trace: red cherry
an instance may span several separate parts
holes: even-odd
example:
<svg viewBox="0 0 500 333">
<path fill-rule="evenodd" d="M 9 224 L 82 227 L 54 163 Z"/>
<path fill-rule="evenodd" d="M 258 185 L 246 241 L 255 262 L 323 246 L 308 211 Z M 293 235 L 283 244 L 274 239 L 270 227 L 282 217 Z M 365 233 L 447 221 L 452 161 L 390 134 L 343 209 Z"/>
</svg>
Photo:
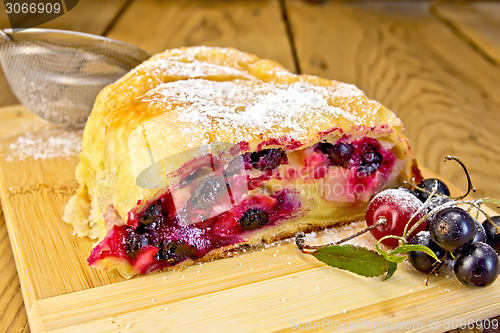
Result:
<svg viewBox="0 0 500 333">
<path fill-rule="evenodd" d="M 423 204 L 421 201 L 408 191 L 393 189 L 389 189 L 381 192 L 374 197 L 368 206 L 366 214 L 366 222 L 369 227 L 382 219 L 386 219 L 386 224 L 381 225 L 370 230 L 372 234 L 377 240 L 388 235 L 403 236 L 405 226 Z M 425 209 L 422 209 L 413 219 L 411 225 L 406 229 L 408 230 L 425 215 Z M 398 240 L 393 238 L 389 238 L 382 241 L 382 243 L 388 246 L 395 247 L 398 245 Z M 426 220 L 414 231 L 408 239 L 410 239 L 420 231 L 426 230 Z"/>
</svg>

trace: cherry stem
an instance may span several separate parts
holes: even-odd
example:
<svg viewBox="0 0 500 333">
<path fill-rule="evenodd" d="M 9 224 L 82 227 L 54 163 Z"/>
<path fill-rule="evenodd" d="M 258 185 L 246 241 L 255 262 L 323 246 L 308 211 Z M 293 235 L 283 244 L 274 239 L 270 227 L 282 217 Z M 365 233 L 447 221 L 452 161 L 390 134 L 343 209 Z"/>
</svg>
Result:
<svg viewBox="0 0 500 333">
<path fill-rule="evenodd" d="M 446 258 L 448 256 L 448 252 L 446 252 L 442 259 L 440 261 L 436 261 L 433 266 L 434 266 L 430 273 L 427 276 L 425 283 L 426 287 L 428 284 L 428 282 L 431 276 L 443 266 Z"/>
<path fill-rule="evenodd" d="M 500 226 L 496 225 L 491 219 L 491 216 L 487 213 L 481 208 L 481 204 L 486 200 L 478 200 L 480 201 L 470 203 L 470 205 L 477 209 L 480 212 L 486 217 L 487 221 L 493 225 L 497 230 L 497 234 L 500 234 Z"/>
<path fill-rule="evenodd" d="M 444 162 L 452 160 L 456 161 L 462 168 L 463 169 L 467 177 L 468 187 L 467 191 L 464 195 L 457 197 L 451 199 L 459 200 L 463 199 L 468 196 L 471 191 L 476 192 L 475 188 L 473 187 L 471 179 L 468 171 L 465 165 L 460 159 L 455 156 L 450 155 L 445 157 Z"/>
<path fill-rule="evenodd" d="M 413 232 L 426 220 L 423 218 L 419 219 L 410 229 L 408 232 L 408 228 L 414 219 L 422 210 L 427 208 L 426 204 L 434 197 L 436 196 L 438 192 L 432 191 L 427 199 L 424 203 L 424 204 L 419 207 L 415 213 L 411 217 L 409 221 L 407 222 L 403 231 L 403 238 L 405 238 L 405 240 L 408 240 L 408 237 L 413 234 Z"/>
<path fill-rule="evenodd" d="M 387 224 L 387 221 L 385 217 L 381 217 L 376 223 L 361 230 L 354 234 L 342 239 L 328 244 L 322 245 L 311 245 L 305 244 L 304 238 L 306 234 L 302 233 L 297 233 L 295 241 L 298 248 L 304 253 L 309 253 L 303 250 L 315 250 L 319 249 L 323 247 L 334 245 L 338 245 L 357 237 L 373 229 Z"/>
<path fill-rule="evenodd" d="M 473 185 L 471 180 L 470 175 L 464 163 L 456 156 L 449 155 L 444 158 L 444 162 L 452 160 L 456 161 L 460 165 L 464 171 L 467 178 L 468 186 L 467 192 L 463 196 L 455 197 L 444 195 L 440 192 L 436 192 L 436 196 L 446 197 L 452 200 L 461 200 L 465 198 L 469 195 L 471 191 L 476 193 L 476 190 Z M 410 182 L 404 181 L 403 186 L 407 188 L 412 188 L 428 194 L 430 195 L 432 192 L 429 191 L 414 184 L 414 182 Z"/>
</svg>

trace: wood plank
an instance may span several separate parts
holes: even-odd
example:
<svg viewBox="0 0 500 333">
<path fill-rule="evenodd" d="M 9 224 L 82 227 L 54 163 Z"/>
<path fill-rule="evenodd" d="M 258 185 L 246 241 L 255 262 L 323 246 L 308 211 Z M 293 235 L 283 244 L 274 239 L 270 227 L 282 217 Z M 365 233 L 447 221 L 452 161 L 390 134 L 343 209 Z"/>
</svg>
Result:
<svg viewBox="0 0 500 333">
<path fill-rule="evenodd" d="M 125 41 L 138 46 L 151 53 L 157 53 L 169 48 L 198 45 L 232 47 L 255 54 L 262 58 L 267 58 L 275 60 L 291 70 L 295 70 L 291 51 L 281 14 L 278 0 L 238 1 L 165 1 L 144 0 L 134 2 L 109 33 L 109 37 Z"/>
<path fill-rule="evenodd" d="M 151 288 L 133 292 L 127 300 L 109 298 L 112 285 L 99 288 L 91 295 L 80 295 L 80 302 L 73 304 L 78 298 L 73 295 L 64 295 L 37 302 L 32 311 L 45 320 L 38 327 L 45 331 L 62 332 L 73 329 L 101 332 L 112 331 L 127 328 L 134 332 L 193 330 L 216 331 L 223 330 L 243 332 L 264 331 L 293 332 L 298 328 L 293 325 L 311 321 L 331 323 L 331 330 L 338 324 L 351 321 L 382 322 L 396 326 L 408 323 L 412 326 L 400 331 L 411 332 L 438 332 L 444 330 L 444 323 L 432 330 L 428 323 L 446 319 L 450 320 L 468 318 L 480 319 L 485 315 L 497 313 L 496 306 L 500 291 L 495 288 L 476 290 L 450 282 L 446 279 L 435 278 L 427 288 L 422 280 L 399 271 L 392 281 L 383 282 L 371 280 L 367 284 L 363 279 L 347 273 L 335 271 L 328 267 L 323 266 L 318 268 L 276 277 L 270 277 L 263 281 L 245 284 L 216 292 L 179 300 L 169 300 L 168 292 L 164 292 L 171 284 L 165 283 L 158 292 L 151 292 Z M 108 309 L 119 309 L 115 304 L 119 301 L 125 304 L 120 312 L 111 316 L 97 315 L 92 307 L 98 304 Z M 357 323 L 349 332 L 370 332 L 368 324 Z M 467 298 L 470 311 L 466 314 L 462 313 L 463 297 Z M 135 302 L 144 303 L 144 308 L 130 310 L 130 303 Z M 383 327 L 380 332 L 394 332 L 395 328 Z M 444 300 L 456 306 L 442 306 Z M 478 292 L 483 298 L 477 297 Z"/>
<path fill-rule="evenodd" d="M 29 156 L 37 150 L 41 153 L 59 155 L 54 147 L 43 152 L 49 139 L 56 137 L 60 139 L 71 137 L 81 141 L 81 131 L 74 132 L 55 129 L 49 125 L 40 130 L 29 134 L 2 139 L 2 152 L 3 160 L 0 181 L 0 186 L 3 190 L 1 199 L 6 219 L 16 221 L 47 221 L 43 224 L 35 223 L 20 223 L 14 230 L 8 225 L 11 244 L 17 259 L 16 263 L 21 281 L 25 282 L 23 298 L 28 309 L 35 300 L 52 296 L 90 288 L 100 285 L 124 280 L 117 273 L 111 274 L 94 270 L 81 271 L 81 263 L 85 262 L 92 245 L 91 239 L 77 239 L 73 237 L 71 227 L 61 222 L 61 216 L 65 204 L 76 188 L 74 172 L 78 159 L 78 150 L 74 150 L 73 156 L 39 159 Z M 21 173 L 16 172 L 21 166 L 27 164 L 33 167 Z M 39 203 L 34 211 L 30 209 L 31 201 Z M 48 227 L 57 239 L 46 236 Z M 47 252 L 42 257 L 38 251 L 32 250 L 42 248 Z M 62 270 L 66 271 L 57 277 L 53 276 L 53 272 Z M 72 249 L 71 251 L 61 250 L 61 244 Z M 66 279 L 73 274 L 82 279 Z M 62 260 L 68 262 L 62 268 Z M 35 272 L 30 267 L 38 267 Z M 32 235 L 27 238 L 20 235 Z M 8 156 L 4 153 L 9 150 Z"/>
<path fill-rule="evenodd" d="M 28 321 L 21 293 L 19 280 L 12 252 L 8 238 L 7 229 L 5 223 L 5 219 L 2 210 L 0 206 L 0 291 L 1 298 L 0 307 L 0 332 L 6 332 L 10 331 L 17 332 L 22 330 L 28 325 Z"/>
<path fill-rule="evenodd" d="M 494 315 L 500 305 L 500 281 L 487 288 L 467 288 L 445 274 L 432 279 L 429 287 L 424 284 L 425 276 L 415 271 L 405 262 L 391 280 L 382 283 L 381 278 L 368 279 L 328 267 L 309 256 L 301 254 L 293 243 L 283 243 L 246 252 L 228 259 L 219 260 L 178 270 L 147 275 L 125 280 L 115 272 L 98 271 L 87 266 L 86 259 L 92 244 L 89 239 L 73 237 L 71 227 L 61 222 L 61 213 L 75 185 L 73 172 L 77 159 L 76 154 L 64 157 L 38 158 L 20 155 L 19 137 L 27 139 L 27 133 L 0 140 L 0 194 L 32 331 L 43 332 L 92 331 L 97 332 L 126 330 L 136 332 L 185 329 L 191 331 L 224 329 L 245 332 L 259 330 L 293 331 L 293 319 L 303 322 L 327 320 L 334 324 L 360 319 L 394 323 L 414 322 L 416 326 L 407 332 L 444 331 L 443 325 L 437 328 L 428 327 L 428 320 L 465 319 L 480 320 Z M 42 122 L 37 129 L 38 133 L 28 137 L 32 141 L 47 139 L 47 135 L 59 138 L 63 133 Z M 321 243 L 353 232 L 347 227 L 340 233 L 319 233 Z M 359 241 L 374 247 L 374 239 L 366 233 Z M 48 156 L 50 148 L 40 144 L 44 153 Z M 454 307 L 442 307 L 443 302 L 453 302 Z M 360 326 L 356 331 L 366 331 L 366 327 Z M 32 149 L 24 154 L 35 154 Z M 450 186 L 455 194 L 457 188 Z M 361 221 L 356 228 L 364 226 Z"/>
<path fill-rule="evenodd" d="M 356 84 L 370 96 L 394 110 L 405 123 L 406 131 L 418 160 L 423 164 L 461 186 L 465 186 L 465 178 L 459 167 L 441 163 L 444 156 L 450 154 L 459 156 L 468 166 L 479 196 L 500 197 L 500 188 L 497 175 L 500 168 L 500 149 L 496 143 L 500 141 L 500 133 L 497 128 L 500 118 L 500 86 L 498 82 L 500 68 L 487 60 L 431 13 L 429 3 L 421 2 L 379 3 L 363 2 L 329 2 L 318 5 L 292 0 L 286 2 L 299 60 L 301 71 Z M 491 34 L 500 35 L 500 31 L 497 26 Z"/>
<path fill-rule="evenodd" d="M 37 27 L 38 28 L 65 29 L 101 35 L 105 32 L 108 26 L 126 3 L 128 0 L 80 0 L 78 4 L 71 10 L 65 14 L 56 18 Z M 0 28 L 10 28 L 10 24 L 6 12 L 2 10 L 0 13 Z"/>
<path fill-rule="evenodd" d="M 496 64 L 500 64 L 500 3 L 496 2 L 488 3 L 478 2 L 480 3 L 462 3 L 451 5 L 452 4 L 438 3 L 434 4 L 431 9 L 435 16 L 446 24 L 467 42 L 472 47 L 476 48 L 478 52 L 483 53 L 486 58 Z"/>
<path fill-rule="evenodd" d="M 274 1 L 268 6 L 265 2 L 255 5 L 247 5 L 243 2 L 231 6 L 230 10 L 236 14 L 235 19 L 240 20 L 246 20 L 245 14 L 252 15 L 253 19 L 244 24 L 236 23 L 237 32 L 232 31 L 229 35 L 223 36 L 223 41 L 220 39 L 212 43 L 225 43 L 229 45 L 238 47 L 238 43 L 232 43 L 231 39 L 251 44 L 266 44 L 268 49 L 271 43 L 256 40 L 262 36 L 263 27 L 269 27 L 272 44 L 278 45 L 277 52 L 269 51 L 268 56 L 292 64 L 289 50 L 286 38 L 278 38 L 278 41 L 274 39 L 283 31 L 283 27 L 277 31 L 274 23 L 280 23 L 278 2 Z M 54 21 L 44 27 L 66 29 L 83 31 L 98 34 L 102 34 L 125 1 L 116 1 L 84 0 L 73 11 Z M 3 117 L 0 127 L 8 130 L 18 128 L 17 132 L 21 132 L 34 129 L 32 121 L 26 121 L 26 111 L 11 109 L 7 118 Z M 208 23 L 213 24 L 210 20 L 219 20 L 216 11 L 209 6 L 201 6 L 202 12 L 199 7 L 182 8 L 184 17 L 190 17 L 189 11 L 199 10 L 197 16 L 202 17 L 204 11 L 209 11 Z M 4 79 L 0 76 L 0 87 L 4 92 L 0 97 L 0 105 L 12 104 L 17 102 Z M 195 33 L 198 42 L 202 44 L 204 39 L 213 38 L 210 34 L 206 36 L 200 35 L 204 29 L 201 25 Z M 139 29 L 144 28 L 143 32 L 151 32 L 149 25 L 150 20 L 143 24 L 139 25 L 133 22 L 131 24 Z M 226 11 L 224 15 L 226 19 L 224 29 L 233 24 L 231 14 Z M 161 37 L 153 34 L 150 38 L 152 44 Z M 164 4 L 160 4 L 154 9 L 162 13 Z M 288 58 L 282 56 L 278 54 L 287 54 Z M 183 42 L 179 41 L 176 46 L 180 46 Z M 206 24 L 203 17 L 201 24 Z M 4 28 L 9 25 L 1 23 Z M 260 29 L 260 36 L 256 29 Z M 126 35 L 123 40 L 128 40 Z M 244 7 L 241 11 L 238 7 Z M 32 120 L 37 119 L 33 115 Z M 178 28 L 172 27 L 173 31 Z M 14 326 L 13 330 L 19 329 Z M 263 26 L 261 20 L 265 21 Z M 257 50 L 259 46 L 252 50 Z"/>
<path fill-rule="evenodd" d="M 34 114 L 23 106 L 18 104 L 19 105 L 6 106 L 0 108 L 0 117 L 1 121 L 0 126 L 0 138 L 13 135 L 50 128 L 51 126 L 48 122 Z"/>
<path fill-rule="evenodd" d="M 29 332 L 28 320 L 21 293 L 20 285 L 18 276 L 5 223 L 5 218 L 0 204 L 0 296 L 0 332 Z M 22 106 L 18 105 L 7 107 L 0 108 L 0 138 L 10 135 L 20 134 L 29 131 L 34 131 L 43 129 L 50 125 L 45 121 L 35 115 Z"/>
<path fill-rule="evenodd" d="M 82 0 L 69 12 L 49 22 L 40 25 L 39 28 L 45 28 L 60 29 L 78 31 L 100 35 L 105 32 L 113 18 L 117 15 L 127 0 Z M 19 102 L 11 90 L 6 80 L 2 70 L 0 70 L 0 90 L 3 92 L 0 95 L 0 106 L 18 104 Z M 2 10 L 0 12 L 0 28 L 9 28 L 10 26 L 6 12 Z"/>
<path fill-rule="evenodd" d="M 0 332 L 10 331 L 15 332 L 28 332 L 29 328 L 20 290 L 19 281 L 4 223 L 3 212 L 0 219 L 1 230 L 6 232 L 0 232 L 0 247 L 7 247 L 2 255 L 3 259 L 0 263 L 0 290 L 6 290 L 0 293 Z M 102 34 L 106 29 L 111 21 L 126 2 L 126 0 L 83 0 L 73 10 L 62 16 L 41 26 L 45 28 L 50 28 L 72 30 L 98 34 Z M 14 134 L 33 130 L 45 122 L 25 109 L 14 106 L 1 114 L 0 137 L 6 134 Z M 0 69 L 0 106 L 20 103 L 12 92 L 5 78 L 2 70 Z M 0 28 L 6 28 L 10 27 L 5 11 L 0 11 Z"/>
</svg>

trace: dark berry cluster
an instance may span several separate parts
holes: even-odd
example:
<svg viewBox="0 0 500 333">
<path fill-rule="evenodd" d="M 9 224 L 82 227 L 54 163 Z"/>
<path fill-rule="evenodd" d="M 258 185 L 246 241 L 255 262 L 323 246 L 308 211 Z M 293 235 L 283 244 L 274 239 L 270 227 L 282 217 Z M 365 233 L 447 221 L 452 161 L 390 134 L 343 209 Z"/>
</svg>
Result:
<svg viewBox="0 0 500 333">
<path fill-rule="evenodd" d="M 465 285 L 484 286 L 492 284 L 500 273 L 500 216 L 490 217 L 481 207 L 482 203 L 487 202 L 500 205 L 500 200 L 486 199 L 464 200 L 471 191 L 475 191 L 464 163 L 454 156 L 446 156 L 445 161 L 454 160 L 462 167 L 467 177 L 468 191 L 460 197 L 451 197 L 448 186 L 440 180 L 433 178 L 425 179 L 417 185 L 411 184 L 395 189 L 389 189 L 379 192 L 368 204 L 366 215 L 367 227 L 349 236 L 331 243 L 322 245 L 306 245 L 304 233 L 298 233 L 295 238 L 296 245 L 303 253 L 312 255 L 330 266 L 347 270 L 365 277 L 379 276 L 386 273 L 385 280 L 396 272 L 397 265 L 407 258 L 414 268 L 429 275 L 439 270 L 445 262 L 452 263 L 457 279 Z M 369 231 L 377 239 L 376 252 L 365 248 L 341 244 Z M 365 149 L 360 165 L 368 167 L 377 164 L 376 150 Z M 316 148 L 336 158 L 339 151 L 347 151 L 346 147 L 322 144 Z M 474 209 L 485 216 L 485 221 L 481 224 L 469 213 Z M 380 246 L 381 243 L 394 249 L 388 252 Z M 248 216 L 254 225 L 253 219 L 259 220 L 258 216 Z"/>
<path fill-rule="evenodd" d="M 457 279 L 464 284 L 480 286 L 486 286 L 494 282 L 500 273 L 500 261 L 498 254 L 500 247 L 500 216 L 488 218 L 481 224 L 466 210 L 456 205 L 460 202 L 450 197 L 450 191 L 444 182 L 431 178 L 423 181 L 412 189 L 404 188 L 383 191 L 376 196 L 368 206 L 367 215 L 367 224 L 376 226 L 370 231 L 378 239 L 387 236 L 385 240 L 386 245 L 397 246 L 398 238 L 392 236 L 408 237 L 410 245 L 422 245 L 432 250 L 438 259 L 447 259 L 454 260 L 453 266 Z M 408 255 L 408 260 L 416 269 L 425 273 L 436 272 L 442 265 L 423 251 L 411 251 Z M 412 229 L 412 225 L 415 225 L 414 231 L 420 231 L 416 234 L 407 232 Z"/>
</svg>

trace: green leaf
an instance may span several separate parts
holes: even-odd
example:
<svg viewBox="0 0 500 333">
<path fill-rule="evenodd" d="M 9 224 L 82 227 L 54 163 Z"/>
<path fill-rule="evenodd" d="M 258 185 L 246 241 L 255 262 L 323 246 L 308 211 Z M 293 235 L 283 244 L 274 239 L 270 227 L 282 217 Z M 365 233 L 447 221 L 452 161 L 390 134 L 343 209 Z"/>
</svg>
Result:
<svg viewBox="0 0 500 333">
<path fill-rule="evenodd" d="M 419 251 L 423 252 L 427 254 L 436 260 L 440 262 L 440 261 L 432 250 L 426 246 L 422 245 L 418 245 L 406 244 L 407 245 L 402 245 L 397 248 L 390 253 L 390 255 L 408 252 L 413 251 Z"/>
<path fill-rule="evenodd" d="M 407 257 L 403 255 L 399 255 L 393 254 L 392 252 L 385 256 L 384 257 L 388 262 L 399 263 L 403 262 Z"/>
<path fill-rule="evenodd" d="M 330 266 L 350 271 L 359 275 L 367 277 L 372 277 L 379 276 L 385 273 L 390 267 L 386 260 L 377 252 L 361 247 L 354 246 L 349 244 L 343 245 L 332 245 L 320 248 L 311 254 L 315 257 Z"/>
<path fill-rule="evenodd" d="M 384 280 L 386 280 L 393 276 L 397 269 L 397 263 L 388 261 L 388 265 L 389 267 L 386 276 L 385 275 Z"/>
<path fill-rule="evenodd" d="M 380 253 L 383 257 L 383 258 L 389 262 L 398 263 L 400 263 L 406 259 L 406 256 L 398 256 L 394 254 L 390 253 L 388 253 L 381 248 L 380 245 L 381 241 L 387 238 L 394 238 L 401 239 L 401 237 L 384 236 L 384 237 L 378 240 L 376 244 L 376 248 L 379 254 Z"/>
</svg>

